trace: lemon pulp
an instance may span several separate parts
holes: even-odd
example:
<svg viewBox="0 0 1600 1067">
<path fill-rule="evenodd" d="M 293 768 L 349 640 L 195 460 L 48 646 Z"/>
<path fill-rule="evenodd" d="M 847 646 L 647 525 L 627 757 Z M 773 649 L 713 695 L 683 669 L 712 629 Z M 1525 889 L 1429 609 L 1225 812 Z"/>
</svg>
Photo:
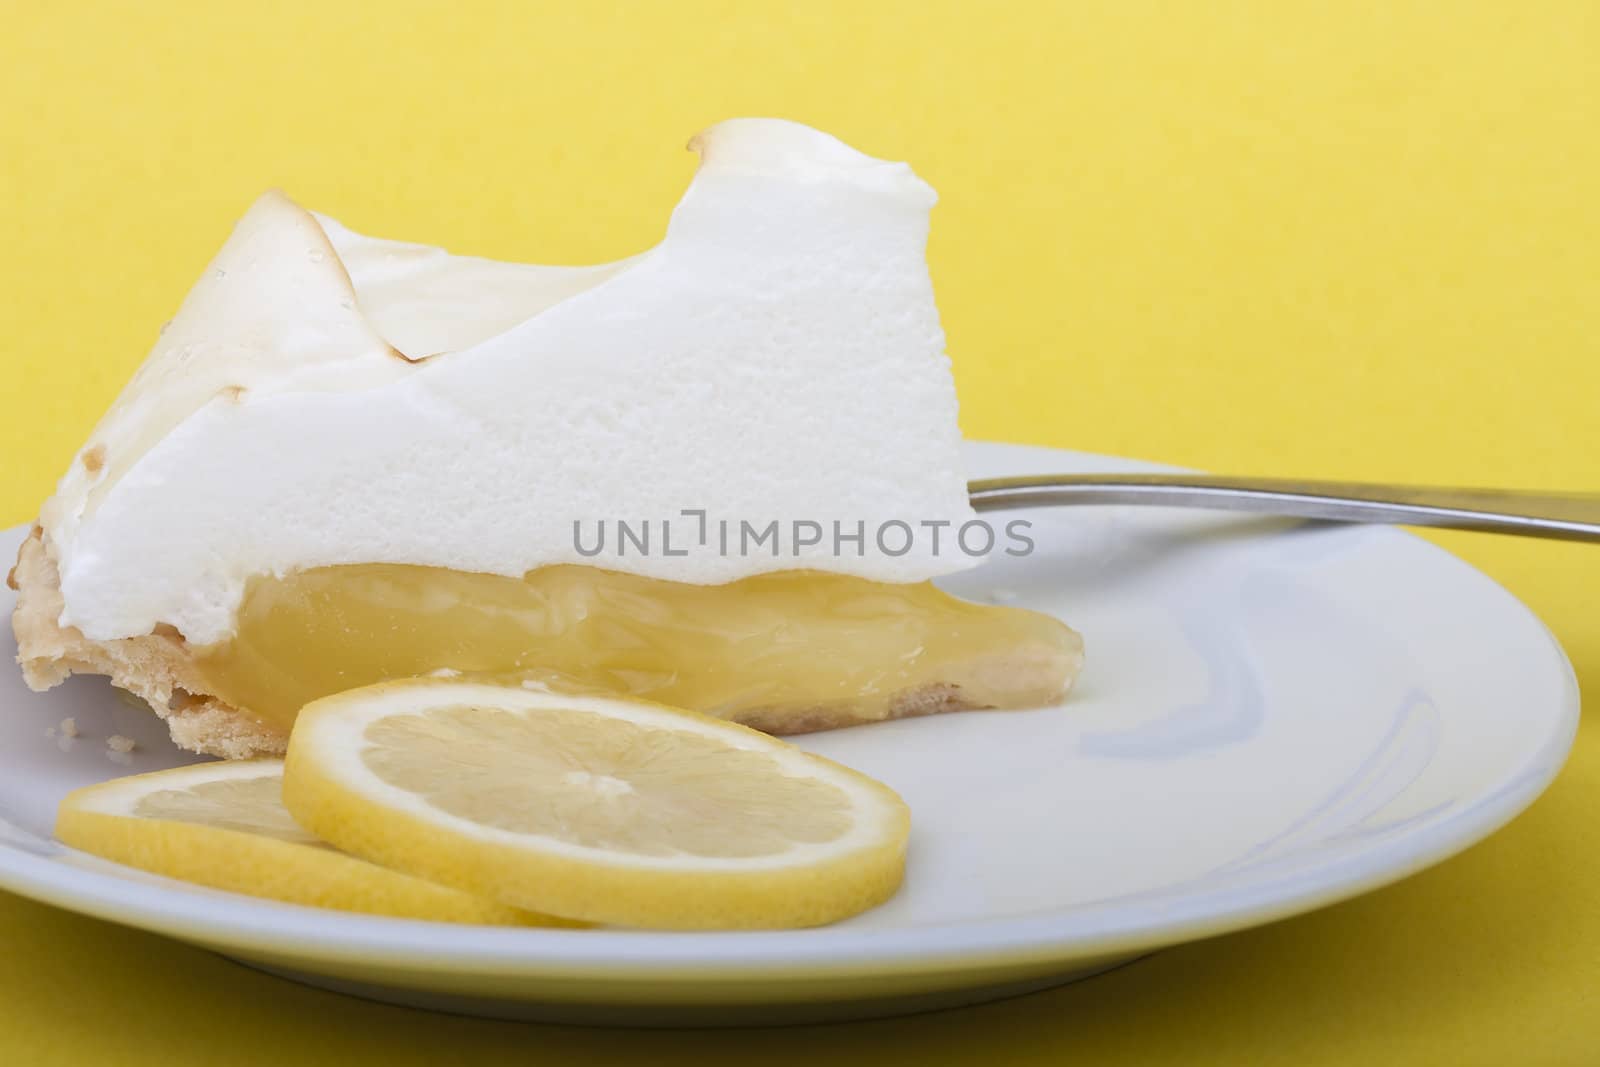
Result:
<svg viewBox="0 0 1600 1067">
<path fill-rule="evenodd" d="M 798 843 L 822 843 L 845 836 L 851 826 L 849 796 L 827 781 L 790 775 L 770 752 L 732 747 L 721 738 L 552 707 L 528 717 L 480 705 L 434 708 L 429 715 L 394 716 L 367 727 L 362 761 L 375 777 L 461 819 L 517 833 L 535 835 L 620 854 L 749 858 L 780 855 Z"/>
<path fill-rule="evenodd" d="M 198 651 L 199 666 L 213 694 L 270 722 L 288 727 L 305 703 L 359 686 L 444 671 L 517 677 L 571 691 L 640 696 L 785 733 L 890 717 L 897 694 L 939 685 L 953 706 L 1010 708 L 1042 705 L 1059 699 L 1078 668 L 1081 644 L 1076 634 L 1054 618 L 1022 609 L 969 603 L 925 583 L 901 585 L 817 572 L 776 572 L 715 586 L 685 584 L 569 564 L 536 569 L 521 579 L 408 565 L 376 564 L 326 567 L 252 581 L 246 592 L 234 638 Z"/>
<path fill-rule="evenodd" d="M 294 843 L 323 848 L 329 847 L 295 823 L 281 802 L 281 776 L 264 774 L 258 776 L 228 777 L 150 793 L 140 797 L 130 813 L 137 818 L 177 821 L 273 838 Z"/>
</svg>

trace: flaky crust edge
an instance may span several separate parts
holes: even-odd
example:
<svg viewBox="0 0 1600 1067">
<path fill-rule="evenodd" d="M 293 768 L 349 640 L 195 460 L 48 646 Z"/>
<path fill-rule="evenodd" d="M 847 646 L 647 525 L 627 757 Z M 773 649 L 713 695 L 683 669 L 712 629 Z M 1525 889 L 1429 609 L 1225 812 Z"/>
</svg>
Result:
<svg viewBox="0 0 1600 1067">
<path fill-rule="evenodd" d="M 23 677 L 31 689 L 42 693 L 75 674 L 106 675 L 114 685 L 142 698 L 166 723 L 173 741 L 182 749 L 232 759 L 279 755 L 285 751 L 288 733 L 260 721 L 206 693 L 191 651 L 182 637 L 173 632 L 106 641 L 91 641 L 75 628 L 58 624 L 63 607 L 58 567 L 50 557 L 41 530 L 37 525 L 21 545 L 9 582 L 19 595 L 12 619 Z"/>
</svg>

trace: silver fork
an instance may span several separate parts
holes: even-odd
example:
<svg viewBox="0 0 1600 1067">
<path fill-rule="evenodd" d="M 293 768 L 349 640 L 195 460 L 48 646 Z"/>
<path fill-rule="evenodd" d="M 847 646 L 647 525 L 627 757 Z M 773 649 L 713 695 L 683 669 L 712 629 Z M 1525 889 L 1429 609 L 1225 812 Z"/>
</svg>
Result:
<svg viewBox="0 0 1600 1067">
<path fill-rule="evenodd" d="M 1427 487 L 1306 480 L 1160 473 L 1038 475 L 974 480 L 968 484 L 971 503 L 980 512 L 1025 507 L 1064 505 L 1140 505 L 1200 508 L 1359 523 L 1399 524 L 1485 531 L 1577 541 L 1600 542 L 1600 494 L 1567 494 L 1518 490 Z"/>
</svg>

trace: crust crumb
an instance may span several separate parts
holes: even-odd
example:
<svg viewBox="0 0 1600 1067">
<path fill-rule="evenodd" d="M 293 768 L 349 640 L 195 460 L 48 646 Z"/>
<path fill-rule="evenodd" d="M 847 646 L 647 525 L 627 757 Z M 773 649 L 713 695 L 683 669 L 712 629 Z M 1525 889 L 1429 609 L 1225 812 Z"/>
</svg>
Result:
<svg viewBox="0 0 1600 1067">
<path fill-rule="evenodd" d="M 106 449 L 104 444 L 97 444 L 85 451 L 81 457 L 81 462 L 86 471 L 95 475 L 105 468 Z"/>
</svg>

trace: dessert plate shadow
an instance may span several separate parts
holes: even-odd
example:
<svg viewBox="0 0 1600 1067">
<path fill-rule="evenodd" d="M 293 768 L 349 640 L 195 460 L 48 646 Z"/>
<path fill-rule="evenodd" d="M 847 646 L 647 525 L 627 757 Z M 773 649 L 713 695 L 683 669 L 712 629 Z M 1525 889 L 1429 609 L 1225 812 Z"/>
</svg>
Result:
<svg viewBox="0 0 1600 1067">
<path fill-rule="evenodd" d="M 99 679 L 78 678 L 44 696 L 23 687 L 6 627 L 0 656 L 0 886 L 38 900 L 208 947 L 265 970 L 358 995 L 459 1012 L 618 1025 L 742 1025 L 884 1015 L 997 998 L 1097 972 L 1157 948 L 1269 922 L 1377 888 L 1454 854 L 1498 829 L 1535 799 L 1561 767 L 1577 727 L 1578 691 L 1565 655 L 1541 622 L 1496 583 L 1440 549 L 1395 529 L 1326 526 L 1155 509 L 1088 508 L 1022 511 L 990 516 L 997 524 L 1026 519 L 1036 550 L 1024 557 L 999 556 L 942 584 L 955 593 L 1054 612 L 1085 634 L 1089 664 L 1070 702 L 1054 709 L 946 715 L 810 736 L 799 743 L 890 783 L 912 806 L 914 827 L 906 886 L 891 903 L 847 922 L 819 930 L 714 934 L 478 928 L 369 917 L 284 905 L 192 887 L 87 857 L 51 840 L 54 807 L 69 789 L 120 775 L 188 763 L 151 714 L 124 703 Z M 971 475 L 1155 469 L 1132 461 L 1022 446 L 971 444 Z M 13 553 L 25 530 L 0 534 L 0 555 Z M 108 748 L 112 734 L 137 741 L 130 754 Z"/>
</svg>

